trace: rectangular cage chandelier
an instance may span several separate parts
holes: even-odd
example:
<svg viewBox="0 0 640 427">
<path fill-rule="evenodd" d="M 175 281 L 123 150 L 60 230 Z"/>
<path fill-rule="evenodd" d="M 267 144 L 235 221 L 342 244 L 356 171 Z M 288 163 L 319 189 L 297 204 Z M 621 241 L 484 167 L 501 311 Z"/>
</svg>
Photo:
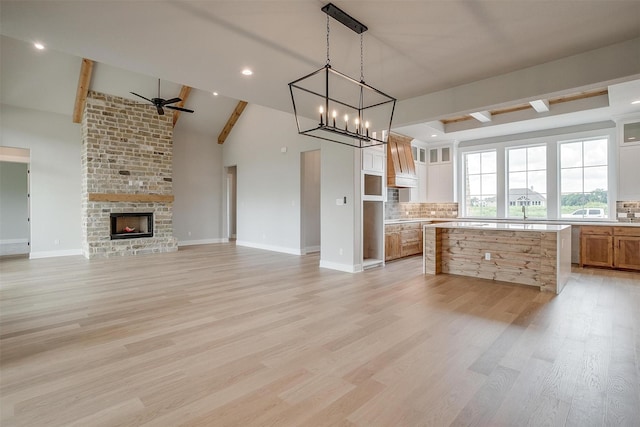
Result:
<svg viewBox="0 0 640 427">
<path fill-rule="evenodd" d="M 367 31 L 367 27 L 331 3 L 320 8 L 327 16 L 327 61 L 325 66 L 307 75 L 289 83 L 294 113 L 299 134 L 326 140 L 358 148 L 364 148 L 385 144 L 392 122 L 396 99 L 365 83 L 363 69 L 363 32 Z M 361 75 L 359 81 L 333 69 L 330 63 L 329 50 L 329 17 L 333 18 L 360 35 L 360 65 Z"/>
</svg>

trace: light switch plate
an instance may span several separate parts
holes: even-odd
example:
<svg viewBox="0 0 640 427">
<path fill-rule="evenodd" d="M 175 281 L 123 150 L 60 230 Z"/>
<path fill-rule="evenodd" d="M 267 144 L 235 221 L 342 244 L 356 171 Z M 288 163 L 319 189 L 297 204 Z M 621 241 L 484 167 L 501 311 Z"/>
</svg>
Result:
<svg viewBox="0 0 640 427">
<path fill-rule="evenodd" d="M 622 212 L 618 212 L 617 216 L 619 217 L 617 218 L 626 218 L 627 216 L 627 214 L 623 212 L 621 213 Z"/>
</svg>

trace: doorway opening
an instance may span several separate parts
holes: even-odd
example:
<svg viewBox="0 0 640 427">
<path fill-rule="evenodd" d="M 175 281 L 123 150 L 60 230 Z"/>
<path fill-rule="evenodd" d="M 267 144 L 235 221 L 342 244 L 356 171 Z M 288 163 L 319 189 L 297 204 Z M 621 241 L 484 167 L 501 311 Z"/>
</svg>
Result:
<svg viewBox="0 0 640 427">
<path fill-rule="evenodd" d="M 301 222 L 301 252 L 304 254 L 320 252 L 321 242 L 321 188 L 320 173 L 321 159 L 320 150 L 314 150 L 301 153 L 301 210 L 300 214 Z"/>
<path fill-rule="evenodd" d="M 0 256 L 23 257 L 28 257 L 30 252 L 30 172 L 30 151 L 26 149 L 7 147 L 0 147 Z"/>
<path fill-rule="evenodd" d="M 237 166 L 230 166 L 225 168 L 226 172 L 226 225 L 227 227 L 226 234 L 229 241 L 235 241 L 237 238 Z"/>
</svg>

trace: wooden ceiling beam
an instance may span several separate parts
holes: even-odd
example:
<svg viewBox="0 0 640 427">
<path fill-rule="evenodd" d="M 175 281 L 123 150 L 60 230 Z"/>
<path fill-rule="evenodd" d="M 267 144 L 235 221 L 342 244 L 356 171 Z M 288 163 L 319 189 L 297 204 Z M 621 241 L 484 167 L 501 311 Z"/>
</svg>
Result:
<svg viewBox="0 0 640 427">
<path fill-rule="evenodd" d="M 93 66 L 94 66 L 94 61 L 84 58 L 82 60 L 75 102 L 72 119 L 74 123 L 79 123 L 81 122 L 85 104 L 90 84 Z"/>
<path fill-rule="evenodd" d="M 608 88 L 600 88 L 594 90 L 576 93 L 547 99 L 548 105 L 554 105 L 567 102 L 571 102 L 588 98 L 606 95 L 608 94 Z M 526 110 L 535 108 L 529 103 L 524 103 L 511 106 L 503 107 L 487 111 L 492 116 Z M 474 117 L 470 115 L 464 115 L 441 119 L 439 120 L 445 125 L 470 120 Z"/>
<path fill-rule="evenodd" d="M 223 144 L 233 128 L 235 124 L 247 105 L 247 101 L 239 101 L 236 107 L 231 115 L 228 120 L 222 131 L 218 137 L 218 144 Z"/>
<path fill-rule="evenodd" d="M 186 102 L 190 94 L 192 88 L 188 86 L 184 85 L 183 85 L 180 92 L 179 96 L 178 97 L 182 100 L 175 105 L 178 107 L 184 108 Z M 180 116 L 181 112 L 177 110 L 173 110 L 173 126 L 174 128 Z"/>
</svg>

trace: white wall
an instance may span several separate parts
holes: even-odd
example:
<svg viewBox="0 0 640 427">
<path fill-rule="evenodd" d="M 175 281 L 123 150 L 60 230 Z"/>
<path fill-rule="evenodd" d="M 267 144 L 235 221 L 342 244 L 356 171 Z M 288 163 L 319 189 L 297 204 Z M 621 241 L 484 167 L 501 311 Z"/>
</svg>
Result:
<svg viewBox="0 0 640 427">
<path fill-rule="evenodd" d="M 223 152 L 223 166 L 237 165 L 237 244 L 296 254 L 303 253 L 301 239 L 301 152 L 321 149 L 321 255 L 320 266 L 349 272 L 361 270 L 360 187 L 360 154 L 358 150 L 350 147 L 298 135 L 293 115 L 249 103 L 224 145 Z M 347 196 L 347 205 L 337 206 L 336 199 Z M 286 153 L 280 150 L 286 146 Z"/>
<path fill-rule="evenodd" d="M 28 201 L 27 197 L 28 187 L 27 182 L 28 180 L 27 175 L 28 165 L 24 163 L 4 162 L 0 162 L 0 243 L 17 243 L 28 242 L 29 237 L 28 210 Z"/>
<path fill-rule="evenodd" d="M 301 203 L 300 152 L 318 149 L 320 145 L 314 139 L 298 135 L 294 117 L 290 114 L 252 104 L 248 104 L 223 146 L 223 166 L 237 166 L 237 244 L 295 254 L 301 254 L 301 236 L 300 227 Z M 286 148 L 286 152 L 282 152 L 281 148 Z"/>
<path fill-rule="evenodd" d="M 173 165 L 173 190 L 175 197 L 173 212 L 173 234 L 178 240 L 179 245 L 215 243 L 223 241 L 222 225 L 223 221 L 222 201 L 223 183 L 222 148 L 211 136 L 191 132 L 179 122 L 174 130 Z"/>
<path fill-rule="evenodd" d="M 79 125 L 73 124 L 70 116 L 2 105 L 0 109 L 2 124 L 0 132 L 0 145 L 29 149 L 31 154 L 30 176 L 31 208 L 31 257 L 81 254 L 81 201 L 80 197 L 81 187 L 80 162 L 81 142 L 81 130 Z"/>
<path fill-rule="evenodd" d="M 321 201 L 322 205 L 321 236 L 321 266 L 334 269 L 353 272 L 362 270 L 361 237 L 361 222 L 360 169 L 359 165 L 360 153 L 357 149 L 334 143 L 329 143 L 322 146 L 321 159 L 322 168 L 321 177 Z M 337 205 L 337 199 L 347 198 L 347 203 L 343 205 Z"/>
</svg>

